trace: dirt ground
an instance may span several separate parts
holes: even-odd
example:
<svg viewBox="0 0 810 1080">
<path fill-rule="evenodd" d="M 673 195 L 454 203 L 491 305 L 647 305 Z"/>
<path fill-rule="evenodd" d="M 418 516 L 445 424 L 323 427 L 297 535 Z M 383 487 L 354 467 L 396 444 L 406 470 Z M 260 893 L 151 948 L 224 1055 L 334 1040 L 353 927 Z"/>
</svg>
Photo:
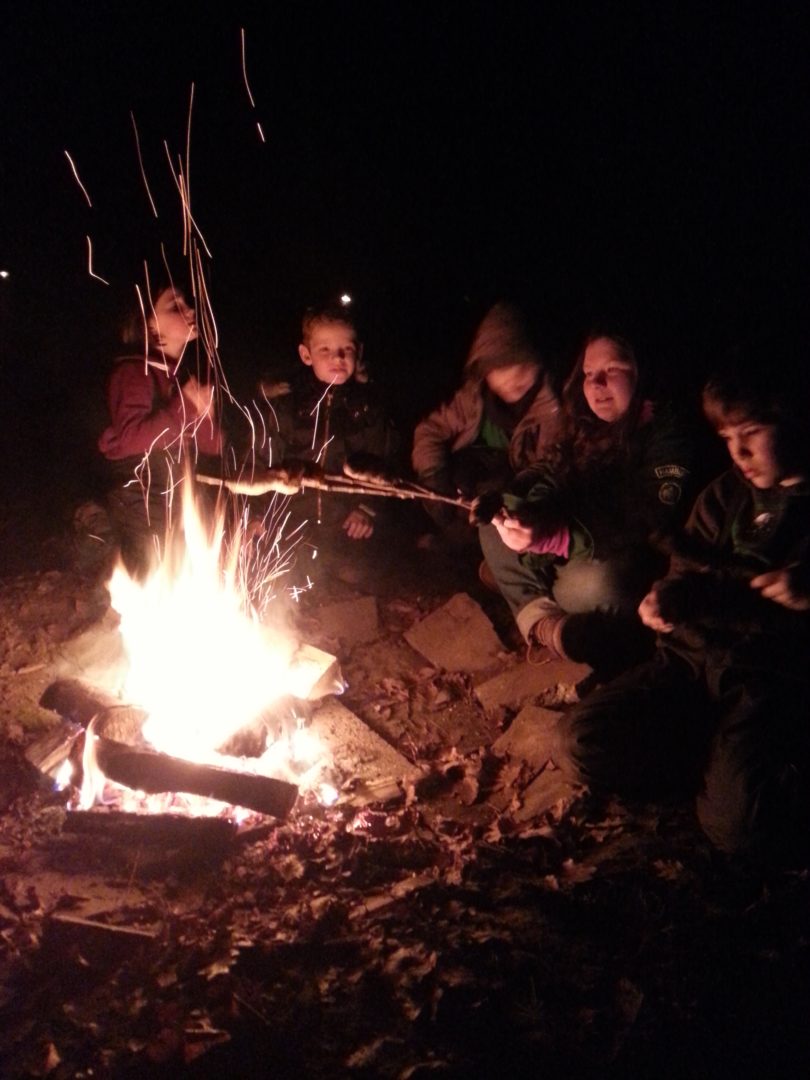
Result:
<svg viewBox="0 0 810 1080">
<path fill-rule="evenodd" d="M 505 666 L 520 659 L 505 608 L 477 584 L 474 557 L 417 551 L 357 583 L 341 582 L 301 605 L 301 628 L 319 645 L 318 608 L 325 602 L 374 594 L 380 620 L 374 637 L 339 653 L 348 687 L 341 701 L 425 773 L 426 780 L 386 803 L 324 809 L 303 801 L 286 822 L 254 818 L 246 826 L 181 824 L 167 832 L 79 831 L 62 794 L 28 763 L 24 751 L 59 719 L 38 704 L 69 644 L 103 618 L 108 607 L 103 575 L 75 547 L 69 499 L 43 502 L 19 491 L 9 493 L 3 514 L 4 575 L 0 583 L 0 1071 L 2 1077 L 187 1077 L 269 1075 L 280 1077 L 574 1076 L 627 1077 L 807 1076 L 810 1065 L 810 878 L 803 868 L 762 875 L 731 867 L 715 856 L 694 825 L 690 806 L 633 806 L 574 793 L 533 817 L 520 813 L 529 776 L 491 750 L 514 714 L 486 715 L 469 675 L 435 669 L 403 640 L 409 628 L 461 590 L 480 603 L 503 639 Z M 563 685 L 553 706 L 564 709 L 574 689 Z"/>
</svg>

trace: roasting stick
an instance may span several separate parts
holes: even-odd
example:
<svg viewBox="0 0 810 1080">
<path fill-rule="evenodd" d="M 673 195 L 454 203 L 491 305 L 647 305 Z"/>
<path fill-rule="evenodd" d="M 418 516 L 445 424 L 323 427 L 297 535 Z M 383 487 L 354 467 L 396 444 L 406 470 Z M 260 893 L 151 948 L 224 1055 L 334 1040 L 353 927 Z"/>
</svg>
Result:
<svg viewBox="0 0 810 1080">
<path fill-rule="evenodd" d="M 311 488 L 322 491 L 404 499 L 417 499 L 446 503 L 469 511 L 472 502 L 463 498 L 444 495 L 418 485 L 398 481 L 394 483 L 380 483 L 365 481 L 343 475 L 301 476 L 291 476 L 285 469 L 269 469 L 249 479 L 233 479 L 197 474 L 196 479 L 202 483 L 223 488 L 235 494 L 250 496 L 259 496 L 271 493 L 290 495 L 296 494 L 303 488 Z"/>
</svg>

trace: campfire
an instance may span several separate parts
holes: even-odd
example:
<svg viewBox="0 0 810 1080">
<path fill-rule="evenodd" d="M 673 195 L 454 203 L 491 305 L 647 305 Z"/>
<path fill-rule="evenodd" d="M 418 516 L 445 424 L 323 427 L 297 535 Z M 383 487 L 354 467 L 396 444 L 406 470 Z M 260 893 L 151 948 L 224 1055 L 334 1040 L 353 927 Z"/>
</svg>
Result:
<svg viewBox="0 0 810 1080">
<path fill-rule="evenodd" d="M 229 545 L 221 516 L 207 527 L 187 483 L 184 494 L 182 538 L 173 538 L 144 581 L 134 580 L 119 562 L 108 585 L 112 610 L 117 613 L 124 664 L 101 686 L 73 679 L 57 681 L 47 690 L 42 704 L 59 712 L 69 726 L 43 755 L 40 767 L 64 783 L 76 786 L 76 806 L 86 810 L 110 800 L 109 782 L 125 785 L 129 795 L 116 794 L 117 806 L 140 811 L 177 809 L 176 792 L 184 792 L 182 811 L 192 816 L 226 814 L 228 805 L 286 817 L 301 791 L 328 805 L 338 797 L 331 780 L 329 750 L 307 726 L 312 700 L 344 689 L 336 658 L 311 646 L 300 644 L 281 618 L 280 604 L 256 604 L 245 568 L 245 549 L 241 532 Z"/>
</svg>

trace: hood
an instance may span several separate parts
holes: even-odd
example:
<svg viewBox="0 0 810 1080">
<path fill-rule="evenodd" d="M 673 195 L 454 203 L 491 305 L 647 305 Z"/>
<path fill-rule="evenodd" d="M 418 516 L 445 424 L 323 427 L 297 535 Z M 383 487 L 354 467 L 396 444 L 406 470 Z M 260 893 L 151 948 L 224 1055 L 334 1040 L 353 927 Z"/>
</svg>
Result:
<svg viewBox="0 0 810 1080">
<path fill-rule="evenodd" d="M 536 363 L 544 367 L 540 352 L 531 341 L 524 318 L 518 308 L 508 303 L 497 303 L 489 310 L 477 329 L 465 365 L 465 376 L 467 380 L 480 379 L 489 371 L 518 364 Z"/>
</svg>

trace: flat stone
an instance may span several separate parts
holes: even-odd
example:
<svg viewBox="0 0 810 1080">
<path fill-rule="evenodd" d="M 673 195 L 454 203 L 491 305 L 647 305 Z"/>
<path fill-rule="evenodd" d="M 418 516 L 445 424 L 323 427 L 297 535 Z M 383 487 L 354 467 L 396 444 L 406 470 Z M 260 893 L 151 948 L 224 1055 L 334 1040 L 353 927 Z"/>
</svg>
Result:
<svg viewBox="0 0 810 1080">
<path fill-rule="evenodd" d="M 557 808 L 564 810 L 585 790 L 579 785 L 566 778 L 559 769 L 546 769 L 522 791 L 521 805 L 512 815 L 517 822 L 525 822 Z"/>
<path fill-rule="evenodd" d="M 323 633 L 331 638 L 337 639 L 343 648 L 350 649 L 359 644 L 374 640 L 378 635 L 378 615 L 376 599 L 372 596 L 364 596 L 327 605 L 317 610 L 317 618 Z"/>
<path fill-rule="evenodd" d="M 476 687 L 476 695 L 487 713 L 503 708 L 518 709 L 539 696 L 554 690 L 561 685 L 572 688 L 591 672 L 589 665 L 573 663 L 567 660 L 550 659 L 546 662 L 532 665 L 523 660 Z"/>
<path fill-rule="evenodd" d="M 492 751 L 499 756 L 506 756 L 527 763 L 532 769 L 541 769 L 550 758 L 553 741 L 553 735 L 560 717 L 559 712 L 538 706 L 528 705 L 523 708 L 513 721 L 508 730 L 492 744 Z"/>
<path fill-rule="evenodd" d="M 422 770 L 409 761 L 354 714 L 334 698 L 324 698 L 312 714 L 309 730 L 324 743 L 338 772 L 357 777 L 369 793 L 370 802 L 376 790 L 378 798 L 389 797 L 378 794 L 391 785 L 394 793 L 398 782 L 414 781 L 422 776 Z"/>
<path fill-rule="evenodd" d="M 449 601 L 408 630 L 404 635 L 407 642 L 436 667 L 449 671 L 466 671 L 473 672 L 491 669 L 502 661 L 503 647 L 490 621 L 476 602 L 465 593 L 456 593 Z"/>
</svg>

